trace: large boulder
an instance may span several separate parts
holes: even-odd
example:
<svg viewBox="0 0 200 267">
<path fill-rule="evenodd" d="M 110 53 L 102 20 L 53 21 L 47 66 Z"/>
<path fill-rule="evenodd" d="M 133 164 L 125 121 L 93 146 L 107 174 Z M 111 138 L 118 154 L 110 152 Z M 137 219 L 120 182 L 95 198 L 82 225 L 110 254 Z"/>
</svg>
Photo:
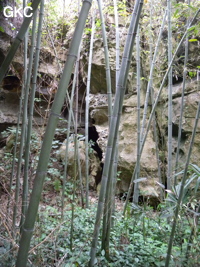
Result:
<svg viewBox="0 0 200 267">
<path fill-rule="evenodd" d="M 86 158 L 85 153 L 85 142 L 83 141 L 78 140 L 78 157 L 76 162 L 74 159 L 75 149 L 74 145 L 73 136 L 71 136 L 70 139 L 67 157 L 67 164 L 68 162 L 67 169 L 67 173 L 70 178 L 74 177 L 74 168 L 76 163 L 77 172 L 76 172 L 78 175 L 78 169 L 77 164 L 79 164 L 80 162 L 81 172 L 82 176 L 84 185 L 86 184 L 86 174 L 85 176 L 86 170 L 86 166 L 85 162 Z M 98 182 L 100 178 L 102 169 L 101 170 L 100 161 L 96 152 L 90 147 L 89 150 L 89 184 L 90 188 L 95 189 Z M 66 141 L 64 141 L 59 150 L 57 154 L 58 159 L 62 160 L 64 164 L 65 161 L 66 147 Z"/>
</svg>

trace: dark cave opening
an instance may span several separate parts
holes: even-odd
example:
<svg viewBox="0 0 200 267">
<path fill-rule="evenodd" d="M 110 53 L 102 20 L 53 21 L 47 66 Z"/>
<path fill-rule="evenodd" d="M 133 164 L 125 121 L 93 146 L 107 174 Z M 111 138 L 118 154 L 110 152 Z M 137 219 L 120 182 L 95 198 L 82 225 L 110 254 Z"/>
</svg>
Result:
<svg viewBox="0 0 200 267">
<path fill-rule="evenodd" d="M 88 132 L 89 134 L 88 139 L 92 141 L 92 145 L 91 147 L 96 151 L 98 156 L 100 160 L 101 161 L 102 159 L 103 157 L 103 153 L 97 142 L 97 141 L 99 137 L 99 135 L 97 131 L 96 132 L 96 127 L 94 126 L 92 126 L 88 128 Z M 100 165 L 100 171 L 98 172 L 96 178 L 95 176 L 96 185 L 98 185 L 101 181 L 101 180 L 103 169 L 104 164 L 101 162 Z"/>
<path fill-rule="evenodd" d="M 178 84 L 182 82 L 183 82 L 183 77 L 179 76 L 173 76 L 172 79 L 172 85 Z"/>
<path fill-rule="evenodd" d="M 177 124 L 172 123 L 172 137 L 178 137 L 179 127 Z M 187 140 L 188 137 L 186 132 L 183 130 L 181 130 L 181 141 L 183 141 L 183 142 Z M 166 127 L 166 131 L 165 131 L 167 135 L 168 130 L 168 127 Z"/>
<path fill-rule="evenodd" d="M 182 156 L 184 155 L 184 151 L 180 148 L 179 149 L 179 155 Z M 177 147 L 175 147 L 174 152 L 175 153 L 177 153 Z"/>
<path fill-rule="evenodd" d="M 139 195 L 138 201 L 138 205 L 140 206 L 144 206 L 147 205 L 153 208 L 154 211 L 156 211 L 159 204 L 160 204 L 160 199 L 159 201 L 158 197 L 151 196 Z M 125 202 L 127 198 L 127 192 L 123 193 L 121 193 L 119 194 L 119 198 L 120 200 Z M 130 197 L 129 200 L 130 203 L 133 203 L 133 192 L 132 192 Z"/>
<path fill-rule="evenodd" d="M 97 133 L 96 128 L 95 126 L 91 126 L 90 128 L 89 126 L 89 132 L 88 130 L 89 136 L 88 138 L 90 142 L 90 140 L 93 142 L 92 147 L 97 153 L 100 160 L 102 160 L 102 151 L 98 144 L 97 145 L 97 141 L 99 137 L 98 131 Z"/>
<path fill-rule="evenodd" d="M 178 133 L 179 129 L 178 125 L 172 124 L 172 136 L 178 137 Z M 188 137 L 186 132 L 183 130 L 181 130 L 181 140 L 183 141 L 187 140 Z"/>
<path fill-rule="evenodd" d="M 4 77 L 2 83 L 2 88 L 5 90 L 13 92 L 17 92 L 18 88 L 19 90 L 21 86 L 20 81 L 18 77 L 13 75 L 9 75 L 9 76 Z"/>
</svg>

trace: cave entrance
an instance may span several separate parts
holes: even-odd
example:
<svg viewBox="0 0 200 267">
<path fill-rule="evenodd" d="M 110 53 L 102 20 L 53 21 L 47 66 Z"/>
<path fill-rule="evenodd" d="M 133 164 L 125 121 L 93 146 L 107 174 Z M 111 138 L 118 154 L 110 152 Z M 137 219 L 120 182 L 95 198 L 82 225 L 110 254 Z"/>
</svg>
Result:
<svg viewBox="0 0 200 267">
<path fill-rule="evenodd" d="M 96 151 L 98 156 L 100 160 L 100 161 L 102 160 L 103 156 L 103 153 L 97 142 L 97 141 L 99 137 L 99 135 L 97 131 L 96 132 L 96 127 L 94 126 L 92 126 L 88 128 L 88 134 L 89 132 L 88 140 L 93 142 L 91 147 Z M 100 165 L 100 171 L 98 172 L 96 178 L 95 176 L 96 186 L 101 182 L 102 173 L 103 169 L 103 165 L 105 165 L 101 162 Z"/>
<path fill-rule="evenodd" d="M 172 79 L 172 85 L 176 85 L 182 83 L 183 81 L 183 77 L 177 76 L 173 76 Z"/>
<path fill-rule="evenodd" d="M 93 142 L 91 143 L 93 143 L 91 147 L 96 151 L 101 162 L 103 156 L 101 155 L 103 154 L 101 149 L 98 144 L 97 141 L 99 137 L 99 135 L 97 131 L 96 132 L 96 128 L 95 126 L 91 126 L 90 128 L 89 126 L 88 134 L 89 132 L 88 140 L 91 141 Z"/>
<path fill-rule="evenodd" d="M 176 124 L 172 123 L 172 137 L 177 138 L 178 138 L 179 126 Z M 181 131 L 181 142 L 185 142 L 188 138 L 187 132 L 185 132 L 182 128 Z M 166 127 L 165 131 L 166 135 L 168 131 L 168 127 Z"/>
</svg>

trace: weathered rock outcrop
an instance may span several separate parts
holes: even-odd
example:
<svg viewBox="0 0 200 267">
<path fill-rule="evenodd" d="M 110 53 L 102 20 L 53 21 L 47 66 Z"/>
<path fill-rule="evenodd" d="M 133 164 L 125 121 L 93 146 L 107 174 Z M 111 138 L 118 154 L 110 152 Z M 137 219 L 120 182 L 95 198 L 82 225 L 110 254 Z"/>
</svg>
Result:
<svg viewBox="0 0 200 267">
<path fill-rule="evenodd" d="M 83 179 L 84 185 L 86 184 L 86 170 L 85 157 L 86 159 L 85 152 L 85 142 L 83 141 L 79 141 L 78 139 L 78 157 L 76 162 L 74 159 L 75 149 L 74 145 L 73 136 L 71 136 L 68 150 L 67 161 L 68 162 L 67 169 L 68 178 L 70 178 L 74 177 L 74 171 L 75 165 L 76 163 L 76 168 L 77 178 L 79 173 L 78 169 L 78 165 L 80 166 L 82 179 Z M 100 175 L 101 175 L 101 170 L 100 161 L 96 152 L 91 148 L 90 147 L 89 154 L 89 185 L 92 189 L 96 188 L 97 183 Z M 58 158 L 64 162 L 65 162 L 66 146 L 66 141 L 64 141 L 64 142 L 61 146 L 57 154 Z"/>
<path fill-rule="evenodd" d="M 199 100 L 200 102 L 199 86 L 198 82 L 194 80 L 189 79 L 186 84 L 184 100 L 184 109 L 182 121 L 181 136 L 180 148 L 179 155 L 179 167 L 183 168 L 186 161 L 188 149 L 189 149 L 190 141 L 193 129 L 195 122 L 195 118 Z M 179 127 L 179 122 L 181 111 L 182 103 L 181 99 L 181 95 L 183 87 L 183 83 L 180 84 L 173 87 L 173 99 L 172 104 L 173 102 L 172 127 L 172 150 L 173 164 L 173 168 L 175 168 L 175 160 L 177 148 L 178 135 Z M 167 130 L 168 126 L 167 123 L 168 113 L 168 104 L 167 102 L 163 105 L 159 105 L 157 112 L 157 117 L 161 131 L 163 136 L 166 135 Z M 195 137 L 195 141 L 192 154 L 190 159 L 191 163 L 198 164 L 200 157 L 199 135 L 200 129 L 200 122 L 198 123 L 197 132 Z M 164 102 L 166 100 L 164 96 L 163 98 Z"/>
</svg>

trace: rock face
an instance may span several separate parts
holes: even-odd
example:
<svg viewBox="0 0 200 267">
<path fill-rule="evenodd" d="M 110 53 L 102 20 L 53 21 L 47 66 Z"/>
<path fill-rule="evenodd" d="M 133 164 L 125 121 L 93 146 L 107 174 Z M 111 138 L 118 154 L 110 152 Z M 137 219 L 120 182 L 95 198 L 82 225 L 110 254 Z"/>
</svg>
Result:
<svg viewBox="0 0 200 267">
<path fill-rule="evenodd" d="M 134 168 L 136 163 L 137 155 L 137 98 L 136 94 L 131 96 L 127 96 L 124 102 L 123 112 L 121 117 L 121 121 L 119 131 L 119 154 L 118 169 L 119 173 L 118 177 L 119 181 L 117 185 L 117 192 L 122 193 L 127 191 Z M 90 114 L 99 135 L 97 142 L 103 152 L 103 161 L 104 161 L 106 145 L 107 145 L 108 129 L 108 119 L 107 112 L 108 108 L 107 106 L 106 95 L 97 94 L 99 95 L 91 95 L 90 101 L 91 105 L 91 110 Z M 153 139 L 153 135 L 151 131 L 147 138 L 141 160 L 141 173 L 142 177 L 147 177 L 147 180 L 153 177 L 153 181 L 158 181 L 158 176 L 157 174 L 158 170 L 156 157 L 155 152 L 155 143 Z"/>
<path fill-rule="evenodd" d="M 197 81 L 191 80 L 186 83 L 184 102 L 184 109 L 182 121 L 181 136 L 180 148 L 179 153 L 179 165 L 178 163 L 179 168 L 184 168 L 190 143 L 190 141 L 195 121 L 196 114 L 199 100 L 200 100 L 199 89 L 199 85 Z M 172 154 L 173 168 L 175 168 L 175 160 L 176 156 L 177 146 L 179 127 L 179 122 L 181 111 L 182 105 L 181 96 L 181 92 L 184 84 L 180 84 L 173 87 L 173 102 L 172 100 L 173 105 L 172 124 Z M 167 122 L 168 115 L 167 114 L 168 105 L 167 102 L 164 106 L 159 106 L 160 111 L 158 111 L 158 115 L 159 125 L 161 128 L 164 136 L 164 133 L 168 127 Z M 200 155 L 199 136 L 200 128 L 200 121 L 199 121 L 193 149 L 192 154 L 190 159 L 191 163 L 198 164 Z"/>
<path fill-rule="evenodd" d="M 70 178 L 74 177 L 74 170 L 75 164 L 80 167 L 84 185 L 86 184 L 86 177 L 85 172 L 86 174 L 85 155 L 85 142 L 83 141 L 78 141 L 78 152 L 79 156 L 77 160 L 78 161 L 74 161 L 74 145 L 73 136 L 71 136 L 70 139 L 68 154 L 67 158 L 68 164 L 67 169 L 67 173 Z M 100 161 L 98 157 L 96 152 L 91 148 L 90 147 L 89 154 L 89 184 L 90 188 L 95 189 L 96 187 L 97 182 L 101 174 L 101 170 Z M 66 141 L 64 141 L 57 154 L 58 155 L 58 159 L 61 159 L 64 163 L 65 161 L 66 145 Z M 78 169 L 77 171 L 77 178 L 78 176 Z"/>
</svg>

